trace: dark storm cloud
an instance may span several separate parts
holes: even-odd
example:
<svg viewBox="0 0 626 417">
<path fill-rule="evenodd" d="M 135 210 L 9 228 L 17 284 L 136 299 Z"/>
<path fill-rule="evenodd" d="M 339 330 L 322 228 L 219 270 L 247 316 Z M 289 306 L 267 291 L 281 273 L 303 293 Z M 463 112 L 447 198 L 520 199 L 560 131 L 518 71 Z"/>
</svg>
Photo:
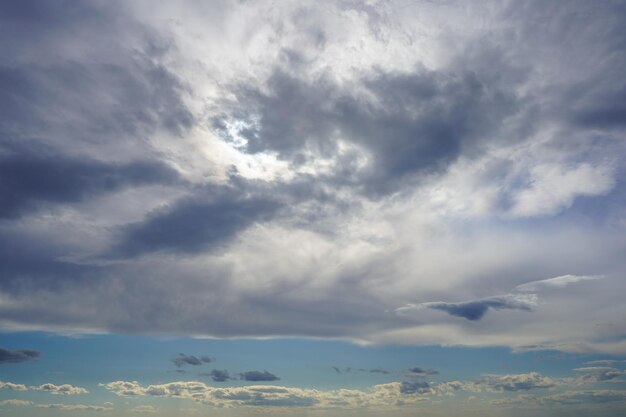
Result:
<svg viewBox="0 0 626 417">
<path fill-rule="evenodd" d="M 198 374 L 202 376 L 207 376 L 211 378 L 214 382 L 224 382 L 233 379 L 227 370 L 223 370 L 213 369 L 211 372 Z"/>
<path fill-rule="evenodd" d="M 179 353 L 179 355 L 171 360 L 178 367 L 185 365 L 189 365 L 198 366 L 204 363 L 209 363 L 213 361 L 213 359 L 207 356 L 201 356 L 199 357 L 191 355 L 187 355 L 183 353 Z"/>
<path fill-rule="evenodd" d="M 41 354 L 39 351 L 26 349 L 20 350 L 13 350 L 13 351 L 0 348 L 0 364 L 15 363 L 19 363 L 37 359 Z"/>
<path fill-rule="evenodd" d="M 280 380 L 279 377 L 265 370 L 266 371 L 250 371 L 244 372 L 239 374 L 241 380 L 249 381 L 253 382 L 266 381 L 273 381 Z"/>
<path fill-rule="evenodd" d="M 53 203 L 71 203 L 103 193 L 117 190 L 126 187 L 158 183 L 173 183 L 177 177 L 176 172 L 162 163 L 145 161 L 123 164 L 106 163 L 87 158 L 73 158 L 62 155 L 45 146 L 35 142 L 17 144 L 11 143 L 0 144 L 0 192 L 3 196 L 3 203 L 0 207 L 0 217 L 9 218 L 18 216 L 24 212 L 46 206 Z"/>
<path fill-rule="evenodd" d="M 265 196 L 248 196 L 236 190 L 227 190 L 221 191 L 216 189 L 215 194 L 206 199 L 190 198 L 184 199 L 172 206 L 153 213 L 144 221 L 126 226 L 122 233 L 122 240 L 112 251 L 112 256 L 126 258 L 157 251 L 164 251 L 192 253 L 211 248 L 227 243 L 238 233 L 258 221 L 263 221 L 272 217 L 281 206 L 275 201 Z"/>
<path fill-rule="evenodd" d="M 444 302 L 434 302 L 422 303 L 421 306 L 429 308 L 443 311 L 453 316 L 464 318 L 471 321 L 476 321 L 481 319 L 490 309 L 497 310 L 503 310 L 507 309 L 511 310 L 528 311 L 532 311 L 534 304 L 524 297 L 520 298 L 515 296 L 506 295 L 504 296 L 497 296 L 463 302 L 454 303 Z"/>
<path fill-rule="evenodd" d="M 244 150 L 251 153 L 274 151 L 282 158 L 297 164 L 307 161 L 307 152 L 328 157 L 336 151 L 337 141 L 340 137 L 366 149 L 373 160 L 364 172 L 358 173 L 356 186 L 367 180 L 368 190 L 377 192 L 395 190 L 395 182 L 409 174 L 430 172 L 443 168 L 467 148 L 471 148 L 517 108 L 516 97 L 511 91 L 472 72 L 444 73 L 416 69 L 413 73 L 383 72 L 361 79 L 355 90 L 363 89 L 374 99 L 368 99 L 348 89 L 343 89 L 324 77 L 311 81 L 300 79 L 278 69 L 267 82 L 267 93 L 247 86 L 240 90 L 239 101 L 230 115 L 215 119 L 214 126 L 225 138 L 230 139 L 225 123 L 240 123 L 238 134 L 248 140 Z M 349 180 L 350 176 L 343 172 L 339 181 Z"/>
</svg>

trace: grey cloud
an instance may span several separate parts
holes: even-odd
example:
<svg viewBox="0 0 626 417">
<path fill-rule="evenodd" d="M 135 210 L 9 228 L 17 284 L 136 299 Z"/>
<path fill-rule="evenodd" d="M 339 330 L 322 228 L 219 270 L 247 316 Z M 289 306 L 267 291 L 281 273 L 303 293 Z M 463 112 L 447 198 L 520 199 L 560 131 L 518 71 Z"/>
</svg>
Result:
<svg viewBox="0 0 626 417">
<path fill-rule="evenodd" d="M 332 366 L 332 369 L 336 371 L 335 372 L 339 374 L 346 373 L 352 373 L 363 372 L 379 374 L 391 374 L 392 372 L 383 368 L 370 368 L 372 369 L 360 368 L 346 367 L 342 369 L 336 366 Z"/>
<path fill-rule="evenodd" d="M 529 390 L 551 388 L 557 385 L 557 381 L 552 378 L 544 376 L 536 372 L 532 372 L 527 374 L 501 375 L 486 375 L 476 382 L 477 386 L 491 392 L 504 392 L 525 391 Z"/>
<path fill-rule="evenodd" d="M 0 83 L 3 93 L 3 100 L 0 106 L 0 119 L 4 121 L 0 129 L 3 135 L 19 136 L 44 134 L 54 139 L 88 141 L 95 144 L 105 139 L 116 142 L 131 140 L 141 142 L 139 137 L 129 137 L 142 131 L 162 127 L 179 134 L 190 126 L 193 119 L 180 97 L 183 88 L 180 81 L 157 60 L 168 47 L 168 41 L 127 15 L 119 4 L 90 2 L 54 8 L 42 1 L 29 1 L 24 4 L 8 6 L 3 3 L 0 15 L 0 30 L 3 49 L 9 53 L 0 63 Z M 74 48 L 63 48 L 70 42 Z"/>
<path fill-rule="evenodd" d="M 102 193 L 111 192 L 124 187 L 158 183 L 173 183 L 177 178 L 176 172 L 162 163 L 147 161 L 140 161 L 124 164 L 115 164 L 102 162 L 85 157 L 79 158 L 70 157 L 60 154 L 45 146 L 35 142 L 16 144 L 0 143 L 0 192 L 6 199 L 0 210 L 0 217 L 15 217 L 27 211 L 53 203 L 71 203 Z"/>
<path fill-rule="evenodd" d="M 273 335 L 331 337 L 380 342 L 540 345 L 577 350 L 624 351 L 613 330 L 593 326 L 586 312 L 595 300 L 609 301 L 592 318 L 614 323 L 622 279 L 602 281 L 610 291 L 595 291 L 584 299 L 548 299 L 534 315 L 502 314 L 477 326 L 450 325 L 442 311 L 475 321 L 498 309 L 529 310 L 530 303 L 517 304 L 505 296 L 423 306 L 423 322 L 383 313 L 418 293 L 427 300 L 466 300 L 518 285 L 522 276 L 555 276 L 565 261 L 578 271 L 592 271 L 599 266 L 615 277 L 622 269 L 623 189 L 619 189 L 623 175 L 619 114 L 623 92 L 623 9 L 608 1 L 510 2 L 492 15 L 473 5 L 464 9 L 471 34 L 446 22 L 440 27 L 455 48 L 432 47 L 433 64 L 417 53 L 419 46 L 393 43 L 398 31 L 387 23 L 394 18 L 391 4 L 379 21 L 387 52 L 377 63 L 363 54 L 354 69 L 335 68 L 336 56 L 306 55 L 276 31 L 277 44 L 259 59 L 258 71 L 240 72 L 232 56 L 223 60 L 229 76 L 223 79 L 184 45 L 195 30 L 184 24 L 171 31 L 151 18 L 165 12 L 158 6 L 143 14 L 141 3 L 86 2 L 53 8 L 46 2 L 5 2 L 0 5 L 0 130 L 3 196 L 12 196 L 0 209 L 0 278 L 2 322 L 10 326 L 46 329 L 91 329 L 132 333 L 212 335 L 228 337 Z M 225 151 L 243 169 L 249 162 L 263 166 L 251 173 L 267 179 L 265 186 L 229 183 L 230 192 L 207 185 L 224 174 L 212 165 Z M 546 184 L 530 175 L 537 154 L 548 173 L 580 165 L 592 172 L 610 162 L 618 165 L 606 175 L 567 176 Z M 528 218 L 500 217 L 515 200 L 511 193 L 535 185 L 540 208 L 527 210 Z M 166 182 L 177 193 L 145 208 L 130 188 Z M 324 29 L 321 18 L 306 35 L 319 34 L 320 54 L 326 46 L 351 49 Z M 87 205 L 96 197 L 122 205 L 112 220 Z M 81 208 L 54 219 L 45 209 L 70 203 Z M 460 198 L 458 214 L 438 209 L 451 196 Z M 206 131 L 208 127 L 248 155 L 237 154 Z M 190 183 L 180 184 L 165 169 L 175 165 Z M 274 59 L 282 46 L 290 48 L 292 64 Z M 480 207 L 480 222 L 463 205 L 475 200 Z M 196 16 L 195 3 L 180 5 L 181 15 Z M 473 33 L 475 19 L 483 19 L 490 31 Z M 461 179 L 458 185 L 443 183 L 452 172 Z M 563 331 L 556 335 L 546 329 L 558 322 Z M 252 16 L 253 1 L 238 4 Z M 220 37 L 220 50 L 237 49 Z M 236 240 L 247 230 L 257 241 Z M 587 194 L 588 211 L 576 205 Z M 229 136 L 234 128 L 247 144 Z M 208 50 L 214 40 L 214 31 L 206 36 Z M 470 249 L 460 240 L 472 236 Z M 59 171 L 70 173 L 65 184 Z M 545 204 L 554 194 L 561 200 Z"/>
<path fill-rule="evenodd" d="M 433 388 L 431 387 L 430 383 L 422 381 L 414 382 L 410 382 L 406 381 L 401 384 L 400 392 L 403 394 L 415 394 L 422 395 L 429 394 L 433 392 Z"/>
<path fill-rule="evenodd" d="M 242 125 L 237 133 L 247 141 L 245 149 L 249 152 L 275 151 L 283 158 L 296 163 L 305 162 L 307 151 L 317 155 L 330 155 L 336 151 L 338 136 L 366 149 L 373 162 L 362 172 L 342 173 L 336 180 L 341 182 L 352 177 L 357 181 L 355 185 L 378 193 L 394 190 L 398 181 L 409 174 L 439 170 L 455 159 L 467 147 L 472 148 L 516 107 L 516 99 L 513 93 L 482 79 L 475 73 L 440 73 L 418 69 L 411 73 L 386 73 L 381 71 L 360 81 L 359 87 L 375 98 L 370 100 L 342 89 L 327 78 L 311 81 L 299 79 L 278 69 L 267 83 L 268 94 L 250 87 L 241 88 L 238 102 L 231 114 L 216 119 L 213 126 L 228 139 L 226 123 Z"/>
<path fill-rule="evenodd" d="M 280 380 L 279 377 L 265 370 L 266 371 L 250 371 L 244 372 L 239 374 L 241 380 L 256 382 L 265 381 L 273 381 Z"/>
<path fill-rule="evenodd" d="M 590 367 L 577 368 L 573 371 L 579 372 L 583 374 L 580 378 L 580 382 L 588 382 L 592 383 L 597 382 L 601 382 L 614 380 L 626 374 L 626 372 L 620 370 L 615 368 L 609 367 L 594 366 Z"/>
<path fill-rule="evenodd" d="M 239 232 L 247 228 L 257 221 L 261 222 L 270 219 L 281 206 L 278 202 L 268 196 L 249 196 L 236 190 L 228 190 L 223 191 L 207 192 L 209 198 L 184 198 L 173 205 L 150 214 L 146 220 L 125 226 L 121 232 L 121 240 L 112 248 L 109 256 L 127 258 L 157 251 L 168 251 L 182 253 L 188 252 L 192 253 L 226 244 Z"/>
<path fill-rule="evenodd" d="M 233 379 L 227 370 L 223 370 L 213 369 L 211 372 L 207 373 L 202 373 L 199 375 L 204 376 L 209 376 L 215 382 L 224 382 Z"/>
<path fill-rule="evenodd" d="M 209 363 L 213 361 L 213 359 L 207 356 L 201 356 L 199 357 L 191 355 L 187 355 L 183 353 L 179 353 L 179 355 L 171 360 L 178 367 L 185 365 L 189 365 L 198 366 L 204 363 Z"/>
<path fill-rule="evenodd" d="M 432 369 L 426 369 L 418 367 L 414 367 L 407 370 L 408 374 L 416 376 L 424 376 L 437 375 L 440 373 L 436 370 Z"/>
<path fill-rule="evenodd" d="M 404 307 L 398 310 L 401 312 L 407 309 L 423 307 L 443 311 L 453 316 L 464 318 L 471 321 L 475 321 L 479 320 L 490 310 L 505 310 L 532 311 L 536 303 L 536 298 L 532 297 L 509 294 L 508 295 L 488 297 L 469 301 L 453 303 L 451 302 L 430 302 L 422 303 L 416 306 Z"/>
<path fill-rule="evenodd" d="M 9 350 L 0 348 L 0 364 L 13 363 L 19 363 L 37 359 L 41 354 L 39 351 L 27 349 L 17 350 Z"/>
</svg>

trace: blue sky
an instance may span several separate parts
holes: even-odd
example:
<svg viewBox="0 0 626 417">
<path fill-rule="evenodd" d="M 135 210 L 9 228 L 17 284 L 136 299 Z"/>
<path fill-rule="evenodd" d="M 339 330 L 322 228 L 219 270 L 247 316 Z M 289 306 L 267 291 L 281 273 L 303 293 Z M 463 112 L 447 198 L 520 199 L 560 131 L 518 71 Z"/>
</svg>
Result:
<svg viewBox="0 0 626 417">
<path fill-rule="evenodd" d="M 626 6 L 623 1 L 393 0 L 272 1 L 188 0 L 155 3 L 149 0 L 52 2 L 27 0 L 0 3 L 0 413 L 11 416 L 82 414 L 133 415 L 341 415 L 613 416 L 625 408 L 626 308 L 625 130 L 626 126 Z"/>
</svg>

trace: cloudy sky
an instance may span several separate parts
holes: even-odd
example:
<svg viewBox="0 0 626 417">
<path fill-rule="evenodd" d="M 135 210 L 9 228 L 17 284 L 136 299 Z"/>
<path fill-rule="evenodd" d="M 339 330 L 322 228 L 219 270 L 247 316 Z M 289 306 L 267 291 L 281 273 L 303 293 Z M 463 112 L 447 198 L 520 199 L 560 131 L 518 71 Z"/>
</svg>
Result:
<svg viewBox="0 0 626 417">
<path fill-rule="evenodd" d="M 626 409 L 626 163 L 626 4 L 623 0 L 477 1 L 436 0 L 230 1 L 8 1 L 0 2 L 0 413 L 9 416 L 105 415 L 348 416 L 613 416 Z"/>
</svg>

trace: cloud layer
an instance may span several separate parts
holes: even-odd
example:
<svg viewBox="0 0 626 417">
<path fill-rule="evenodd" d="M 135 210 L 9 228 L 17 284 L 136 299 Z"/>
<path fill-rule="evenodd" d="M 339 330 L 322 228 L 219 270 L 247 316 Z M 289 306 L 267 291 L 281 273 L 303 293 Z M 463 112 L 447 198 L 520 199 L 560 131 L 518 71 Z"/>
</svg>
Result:
<svg viewBox="0 0 626 417">
<path fill-rule="evenodd" d="M 140 0 L 125 2 L 88 2 L 57 9 L 42 1 L 0 4 L 0 196 L 0 327 L 82 332 L 91 331 L 222 337 L 326 337 L 370 343 L 462 344 L 544 348 L 581 352 L 626 353 L 623 294 L 626 214 L 624 208 L 624 131 L 625 7 L 614 1 L 523 2 L 487 0 L 467 5 L 456 2 L 297 2 L 183 2 L 157 6 Z M 0 350 L 0 364 L 36 358 L 33 352 Z M 204 362 L 202 358 L 182 355 L 173 362 L 180 367 Z"/>
</svg>

